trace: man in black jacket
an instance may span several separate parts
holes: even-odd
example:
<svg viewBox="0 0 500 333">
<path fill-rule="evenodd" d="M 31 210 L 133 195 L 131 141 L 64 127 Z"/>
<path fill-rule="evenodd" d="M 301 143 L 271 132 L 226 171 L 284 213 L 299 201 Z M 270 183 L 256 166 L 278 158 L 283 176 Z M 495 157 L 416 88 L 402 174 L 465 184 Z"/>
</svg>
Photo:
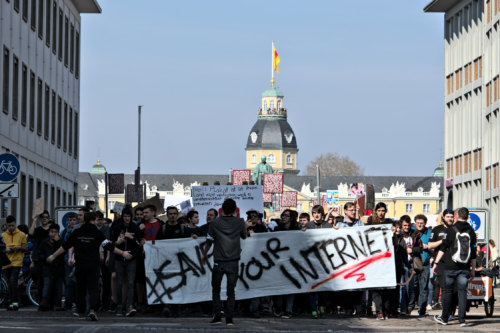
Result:
<svg viewBox="0 0 500 333">
<path fill-rule="evenodd" d="M 133 222 L 132 218 L 133 214 L 131 209 L 127 207 L 123 209 L 121 217 L 111 230 L 111 240 L 117 248 L 123 251 L 128 251 L 132 254 L 132 259 L 124 259 L 121 255 L 115 254 L 114 260 L 116 276 L 116 284 L 119 288 L 116 288 L 117 316 L 125 316 L 129 317 L 135 315 L 136 310 L 133 306 L 134 296 L 134 287 L 136 272 L 136 258 L 139 253 L 139 233 L 138 226 Z M 122 300 L 122 289 L 121 287 L 124 282 L 127 284 L 127 296 Z M 125 308 L 122 307 L 125 303 Z"/>
<path fill-rule="evenodd" d="M 241 250 L 240 238 L 244 240 L 247 236 L 246 225 L 244 219 L 233 216 L 237 209 L 236 202 L 231 199 L 226 199 L 222 206 L 223 215 L 210 223 L 206 244 L 202 260 L 203 265 L 206 262 L 209 249 L 214 243 L 214 265 L 212 273 L 213 318 L 211 324 L 221 324 L 221 304 L 220 295 L 222 279 L 225 273 L 227 281 L 226 325 L 233 326 L 233 314 L 235 302 L 235 294 L 234 289 L 237 281 L 238 271 L 238 263 L 240 258 Z"/>
<path fill-rule="evenodd" d="M 462 327 L 468 326 L 465 320 L 465 316 L 467 304 L 467 283 L 470 278 L 475 278 L 476 252 L 476 236 L 474 230 L 467 221 L 468 220 L 469 212 L 467 208 L 463 207 L 457 211 L 457 221 L 447 229 L 447 234 L 445 239 L 443 239 L 440 249 L 433 266 L 434 274 L 443 259 L 445 283 L 443 297 L 443 307 L 442 314 L 434 316 L 434 320 L 438 323 L 446 326 L 451 313 L 452 299 L 455 282 L 458 295 L 459 303 L 459 322 Z"/>
<path fill-rule="evenodd" d="M 95 226 L 96 216 L 95 212 L 87 212 L 84 216 L 84 222 L 81 227 L 73 231 L 66 242 L 54 253 L 45 260 L 51 264 L 57 257 L 74 246 L 75 262 L 75 275 L 77 283 L 77 304 L 78 312 L 73 315 L 78 316 L 85 314 L 86 302 L 86 295 L 89 295 L 90 310 L 87 316 L 93 321 L 99 320 L 95 312 L 98 299 L 98 283 L 100 272 L 99 268 L 100 256 L 99 250 L 101 245 L 105 249 L 120 255 L 129 260 L 133 257 L 128 251 L 123 251 L 117 248 L 108 240 L 104 236 Z"/>
</svg>

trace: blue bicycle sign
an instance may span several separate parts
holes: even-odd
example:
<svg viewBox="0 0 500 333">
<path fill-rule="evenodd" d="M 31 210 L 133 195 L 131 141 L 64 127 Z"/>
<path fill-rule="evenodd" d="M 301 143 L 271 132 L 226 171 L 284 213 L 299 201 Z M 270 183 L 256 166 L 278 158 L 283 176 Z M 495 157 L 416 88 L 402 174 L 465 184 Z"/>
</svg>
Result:
<svg viewBox="0 0 500 333">
<path fill-rule="evenodd" d="M 0 154 L 0 181 L 9 182 L 17 178 L 20 170 L 20 164 L 16 156 L 6 153 L 4 154 Z"/>
</svg>

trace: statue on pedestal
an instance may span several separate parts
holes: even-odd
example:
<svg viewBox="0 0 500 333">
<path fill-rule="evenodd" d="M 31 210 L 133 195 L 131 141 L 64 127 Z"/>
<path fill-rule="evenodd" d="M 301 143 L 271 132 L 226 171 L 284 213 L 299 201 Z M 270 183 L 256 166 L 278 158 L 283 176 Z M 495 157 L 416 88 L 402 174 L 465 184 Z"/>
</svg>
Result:
<svg viewBox="0 0 500 333">
<path fill-rule="evenodd" d="M 252 181 L 257 185 L 263 185 L 263 175 L 267 173 L 273 173 L 273 169 L 272 168 L 266 161 L 266 156 L 261 156 L 261 163 L 258 164 L 254 169 L 252 175 Z"/>
</svg>

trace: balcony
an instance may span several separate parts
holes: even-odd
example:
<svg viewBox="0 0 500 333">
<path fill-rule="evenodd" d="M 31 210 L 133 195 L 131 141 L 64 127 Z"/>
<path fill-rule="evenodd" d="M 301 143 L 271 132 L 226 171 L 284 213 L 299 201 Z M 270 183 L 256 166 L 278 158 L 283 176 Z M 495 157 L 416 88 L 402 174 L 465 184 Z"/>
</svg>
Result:
<svg viewBox="0 0 500 333">
<path fill-rule="evenodd" d="M 261 117 L 278 117 L 282 118 L 282 117 L 286 118 L 287 116 L 287 109 L 285 108 L 278 108 L 280 109 L 274 108 L 268 108 L 264 110 L 261 108 L 259 108 L 258 112 L 258 116 Z"/>
</svg>

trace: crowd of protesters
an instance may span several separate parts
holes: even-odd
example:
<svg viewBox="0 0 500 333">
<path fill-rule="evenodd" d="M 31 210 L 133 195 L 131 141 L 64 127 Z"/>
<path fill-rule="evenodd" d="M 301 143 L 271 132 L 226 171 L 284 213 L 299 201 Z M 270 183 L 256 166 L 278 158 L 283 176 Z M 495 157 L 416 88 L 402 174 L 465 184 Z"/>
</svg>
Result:
<svg viewBox="0 0 500 333">
<path fill-rule="evenodd" d="M 12 216 L 7 217 L 5 231 L 0 239 L 0 268 L 10 288 L 6 303 L 7 310 L 18 310 L 21 302 L 17 284 L 19 273 L 28 258 L 33 279 L 37 282 L 41 311 L 71 311 L 75 317 L 87 316 L 92 320 L 98 320 L 97 311 L 108 311 L 120 316 L 134 316 L 137 312 L 148 313 L 157 312 L 164 316 L 176 316 L 191 313 L 201 313 L 213 317 L 212 324 L 220 323 L 224 309 L 218 295 L 223 274 L 227 274 L 234 290 L 228 290 L 227 325 L 232 324 L 233 312 L 254 317 L 269 315 L 287 319 L 305 312 L 316 319 L 329 315 L 350 316 L 372 316 L 378 320 L 411 315 L 414 310 L 419 317 L 427 316 L 430 309 L 442 311 L 442 315 L 435 317 L 436 322 L 446 325 L 458 306 L 458 322 L 465 327 L 466 289 L 467 280 L 475 275 L 476 266 L 496 266 L 498 255 L 494 241 L 489 242 L 491 256 L 489 263 L 483 262 L 485 247 L 476 246 L 475 233 L 467 222 L 468 212 L 465 207 L 455 211 L 447 209 L 440 214 L 437 227 L 428 228 L 426 215 L 417 215 L 412 219 L 406 214 L 395 220 L 386 218 L 387 206 L 381 202 L 374 207 L 373 215 L 362 221 L 359 217 L 355 203 L 346 203 L 343 208 L 344 216 L 339 216 L 330 208 L 326 213 L 321 205 L 313 206 L 311 215 L 288 209 L 271 218 L 256 210 L 246 211 L 246 220 L 229 218 L 237 210 L 227 206 L 220 218 L 218 209 L 212 208 L 206 212 L 207 222 L 199 227 L 199 213 L 193 209 L 184 215 L 174 206 L 166 207 L 166 222 L 159 219 L 154 205 L 133 208 L 127 205 L 113 220 L 105 219 L 101 212 L 82 208 L 77 213 L 68 213 L 64 230 L 50 219 L 49 212 L 45 211 L 34 219 L 29 230 Z M 390 224 L 392 228 L 397 288 L 356 291 L 321 292 L 263 297 L 233 302 L 238 266 L 225 262 L 224 255 L 239 261 L 239 252 L 234 250 L 240 239 L 257 233 L 330 228 L 351 228 L 378 224 Z M 208 302 L 184 305 L 151 306 L 147 304 L 145 262 L 143 247 L 146 241 L 207 237 L 207 249 L 214 242 L 215 265 L 213 274 L 214 302 L 214 311 Z M 232 228 L 238 240 L 230 240 L 220 232 L 220 228 Z M 459 246 L 465 242 L 470 248 L 468 252 Z"/>
</svg>

